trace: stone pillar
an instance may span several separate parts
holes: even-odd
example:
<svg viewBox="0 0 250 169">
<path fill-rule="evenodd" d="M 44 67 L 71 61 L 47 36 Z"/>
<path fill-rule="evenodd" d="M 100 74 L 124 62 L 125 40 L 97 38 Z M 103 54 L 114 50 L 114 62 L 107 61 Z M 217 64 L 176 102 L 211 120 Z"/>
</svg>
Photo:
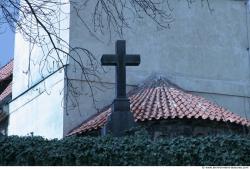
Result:
<svg viewBox="0 0 250 169">
<path fill-rule="evenodd" d="M 134 118 L 132 113 L 130 110 L 130 103 L 128 98 L 117 98 L 115 99 L 114 99 L 112 107 L 112 112 L 109 119 L 106 127 L 107 131 L 106 133 L 108 133 L 118 137 L 123 136 L 126 132 L 128 130 L 135 126 Z"/>
</svg>

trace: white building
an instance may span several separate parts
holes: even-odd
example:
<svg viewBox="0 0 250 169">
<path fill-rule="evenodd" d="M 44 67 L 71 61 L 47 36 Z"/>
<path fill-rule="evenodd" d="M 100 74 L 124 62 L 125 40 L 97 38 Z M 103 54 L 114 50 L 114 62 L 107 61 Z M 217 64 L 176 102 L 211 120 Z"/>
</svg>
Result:
<svg viewBox="0 0 250 169">
<path fill-rule="evenodd" d="M 210 0 L 210 10 L 205 2 L 195 2 L 189 6 L 186 0 L 174 1 L 168 1 L 174 21 L 170 23 L 170 29 L 159 28 L 152 20 L 144 15 L 144 19 L 135 18 L 128 12 L 127 17 L 130 27 L 123 30 L 123 37 L 127 42 L 127 53 L 141 54 L 141 66 L 127 68 L 127 80 L 129 90 L 153 73 L 163 75 L 171 81 L 186 90 L 214 101 L 234 112 L 244 117 L 250 117 L 249 99 L 250 95 L 250 83 L 249 26 L 249 14 L 245 0 L 232 1 L 228 0 Z M 74 58 L 60 56 L 65 66 L 56 63 L 48 59 L 49 70 L 43 69 L 39 65 L 44 56 L 43 52 L 39 47 L 31 45 L 23 39 L 22 35 L 16 33 L 13 80 L 12 99 L 10 106 L 9 134 L 26 135 L 32 133 L 49 138 L 61 138 L 100 108 L 110 103 L 114 97 L 115 76 L 113 67 L 105 67 L 106 73 L 100 70 L 99 79 L 90 76 L 91 84 L 95 102 L 87 82 L 75 60 L 80 61 L 78 56 L 73 53 Z M 70 29 L 64 29 L 59 33 L 71 47 L 80 47 L 89 49 L 99 61 L 102 54 L 114 54 L 114 41 L 122 38 L 113 32 L 111 36 L 107 31 L 102 34 L 93 28 L 92 17 L 96 1 L 88 1 L 87 5 L 82 4 L 86 1 L 77 0 L 81 5 L 74 3 L 63 7 L 65 12 L 59 15 L 64 19 L 59 25 Z M 85 65 L 89 64 L 88 59 L 84 53 L 80 53 L 82 61 Z M 77 90 L 77 95 L 72 95 L 72 89 Z M 79 16 L 86 18 L 83 23 Z M 76 11 L 76 7 L 81 7 L 81 11 Z M 96 36 L 91 35 L 92 29 Z M 65 47 L 64 51 L 71 51 Z M 84 23 L 88 24 L 88 29 Z"/>
</svg>

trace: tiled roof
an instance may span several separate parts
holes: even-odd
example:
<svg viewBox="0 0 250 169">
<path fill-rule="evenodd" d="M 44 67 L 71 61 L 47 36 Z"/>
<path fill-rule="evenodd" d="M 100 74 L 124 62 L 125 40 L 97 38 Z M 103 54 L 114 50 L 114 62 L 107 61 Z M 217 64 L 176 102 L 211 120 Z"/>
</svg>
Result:
<svg viewBox="0 0 250 169">
<path fill-rule="evenodd" d="M 11 76 L 13 69 L 13 60 L 11 60 L 11 61 L 1 68 L 0 69 L 0 81 L 4 80 L 10 76 Z"/>
<path fill-rule="evenodd" d="M 250 121 L 245 118 L 243 118 L 238 115 L 233 113 L 218 105 L 199 96 L 193 95 L 189 93 L 184 91 L 161 76 L 160 78 L 152 78 L 148 80 L 140 86 L 128 93 L 131 105 L 130 105 L 135 121 L 141 121 L 152 120 L 184 118 L 191 119 L 201 119 L 222 122 L 228 122 L 237 124 L 245 126 L 250 126 Z M 108 117 L 111 113 L 111 105 L 102 111 L 81 124 L 81 125 L 69 133 L 69 135 L 79 134 L 98 129 L 102 127 L 106 124 Z"/>
<path fill-rule="evenodd" d="M 10 83 L 0 95 L 0 102 L 3 100 L 12 93 L 12 83 Z"/>
</svg>

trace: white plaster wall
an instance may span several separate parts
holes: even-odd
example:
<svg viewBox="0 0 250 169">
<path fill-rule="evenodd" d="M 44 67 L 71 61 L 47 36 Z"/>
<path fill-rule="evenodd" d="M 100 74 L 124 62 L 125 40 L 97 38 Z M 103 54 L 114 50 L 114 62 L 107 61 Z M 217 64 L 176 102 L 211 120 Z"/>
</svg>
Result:
<svg viewBox="0 0 250 169">
<path fill-rule="evenodd" d="M 10 135 L 16 135 L 23 136 L 28 135 L 32 132 L 34 135 L 38 135 L 47 138 L 63 138 L 63 113 L 64 109 L 63 104 L 64 104 L 63 99 L 64 94 L 63 90 L 64 86 L 64 80 L 62 77 L 65 71 L 61 70 L 36 86 L 17 99 L 12 101 L 10 105 L 10 111 L 8 133 Z"/>
<path fill-rule="evenodd" d="M 241 107 L 250 96 L 250 60 L 247 49 L 248 45 L 247 38 L 247 24 L 249 27 L 249 17 L 246 23 L 246 8 L 245 1 L 217 0 L 210 0 L 210 4 L 214 11 L 211 14 L 205 3 L 202 8 L 200 1 L 196 1 L 189 7 L 186 0 L 170 0 L 170 4 L 173 9 L 174 22 L 170 23 L 170 29 L 160 29 L 151 21 L 147 18 L 143 20 L 137 19 L 131 19 L 129 22 L 132 29 L 125 29 L 123 38 L 116 36 L 111 36 L 111 42 L 109 42 L 109 35 L 106 33 L 95 32 L 101 41 L 92 36 L 77 15 L 71 5 L 70 34 L 70 44 L 73 46 L 83 47 L 90 50 L 99 61 L 102 54 L 109 54 L 115 52 L 115 41 L 118 39 L 125 39 L 127 43 L 127 53 L 136 54 L 141 54 L 141 65 L 137 67 L 127 67 L 127 81 L 128 85 L 136 85 L 153 73 L 161 74 L 169 78 L 173 82 L 186 90 L 201 93 L 207 93 L 208 98 L 216 101 L 220 100 L 221 104 L 240 114 L 250 113 L 249 106 Z M 80 104 L 78 108 L 67 110 L 67 114 L 73 114 L 68 122 L 66 117 L 64 122 L 70 129 L 97 111 L 91 103 L 91 97 L 83 95 L 77 99 Z M 76 67 L 74 61 L 70 58 L 67 73 L 77 87 L 84 78 L 80 69 Z M 84 18 L 86 23 L 90 25 L 90 29 L 94 30 L 92 25 L 93 5 L 94 1 L 88 1 L 90 4 L 80 11 L 80 15 Z M 114 83 L 115 77 L 114 67 L 105 67 L 106 73 L 99 74 L 103 83 L 107 84 Z M 114 88 L 109 91 L 101 86 L 102 91 L 100 95 L 100 102 L 104 104 L 111 103 L 115 92 Z M 83 88 L 77 88 L 83 93 L 88 93 L 87 84 L 86 82 Z M 82 59 L 86 59 L 83 54 Z M 78 112 L 79 116 L 74 116 Z M 95 77 L 91 79 L 97 80 Z M 80 0 L 73 0 L 80 2 Z"/>
<path fill-rule="evenodd" d="M 26 90 L 63 66 L 62 64 L 66 64 L 68 58 L 60 52 L 58 56 L 55 51 L 50 53 L 50 56 L 47 56 L 48 52 L 53 48 L 48 36 L 44 29 L 43 30 L 41 26 L 38 28 L 40 37 L 44 38 L 42 43 L 43 45 L 46 41 L 48 46 L 44 45 L 40 46 L 40 44 L 32 43 L 29 42 L 30 38 L 25 37 L 17 31 L 15 35 L 14 63 L 13 78 L 13 90 L 12 97 L 14 98 L 19 95 Z M 69 5 L 68 0 L 57 0 L 62 3 L 68 3 L 68 5 L 62 5 L 60 9 L 61 9 L 61 13 L 59 13 L 55 16 L 51 16 L 51 21 L 54 25 L 55 33 L 62 38 L 65 42 L 69 42 Z M 62 46 L 60 46 L 58 41 L 52 36 L 55 44 L 63 50 L 67 52 L 69 48 L 61 41 Z M 28 32 L 33 32 L 37 34 L 35 25 L 30 25 L 30 30 L 25 30 Z M 29 15 L 31 16 L 27 16 L 27 20 L 35 20 L 34 15 Z M 27 5 L 24 0 L 20 0 L 21 4 Z M 55 6 L 55 11 L 59 11 L 58 10 Z M 55 22 L 59 20 L 60 18 L 60 22 Z M 36 36 L 31 38 L 37 38 Z M 61 60 L 64 63 L 60 63 Z M 33 0 L 29 1 L 32 3 Z M 51 10 L 53 7 L 51 5 Z"/>
<path fill-rule="evenodd" d="M 63 117 L 64 107 L 63 103 L 64 93 L 64 70 L 63 65 L 67 64 L 67 57 L 65 54 L 59 53 L 59 57 L 55 52 L 51 53 L 51 57 L 45 57 L 52 46 L 48 36 L 44 36 L 44 41 L 49 42 L 48 46 L 42 46 L 42 48 L 38 45 L 27 42 L 21 33 L 17 32 L 15 36 L 14 62 L 12 96 L 13 101 L 10 104 L 10 112 L 9 135 L 25 135 L 33 131 L 35 135 L 40 135 L 49 138 L 62 138 L 63 134 Z M 58 41 L 54 38 L 53 39 L 58 47 L 68 53 L 68 46 L 64 44 L 69 42 L 69 0 L 57 0 L 60 2 L 68 4 L 61 6 L 61 12 L 55 16 L 51 16 L 52 22 L 58 21 L 60 18 L 60 22 L 54 24 L 56 33 L 65 41 L 65 43 L 61 41 L 62 46 L 60 46 Z M 40 27 L 39 32 L 40 36 L 46 35 L 46 32 Z M 20 0 L 20 2 L 25 4 L 25 0 Z M 30 20 L 34 19 L 31 15 Z"/>
<path fill-rule="evenodd" d="M 192 4 L 190 9 L 185 0 L 171 1 L 172 8 L 174 8 L 174 13 L 175 20 L 171 25 L 171 29 L 160 30 L 151 22 L 148 19 L 131 22 L 131 29 L 125 30 L 123 39 L 127 40 L 127 53 L 137 53 L 141 54 L 142 61 L 140 67 L 134 68 L 132 67 L 128 69 L 128 82 L 140 81 L 147 75 L 152 72 L 160 72 L 185 79 L 204 81 L 210 80 L 214 81 L 218 80 L 225 84 L 233 83 L 247 87 L 245 82 L 249 82 L 249 58 L 247 52 L 246 10 L 246 7 L 243 1 L 220 0 L 220 1 L 213 0 L 209 2 L 214 10 L 213 14 L 205 7 L 201 7 L 199 2 Z M 120 39 L 119 37 L 112 38 L 110 44 L 108 41 L 108 35 L 100 37 L 104 42 L 99 41 L 89 34 L 72 9 L 71 24 L 70 41 L 72 46 L 78 46 L 87 48 L 94 53 L 97 58 L 100 58 L 103 53 L 114 53 L 114 46 L 115 40 Z M 86 10 L 81 10 L 83 18 L 93 15 L 93 10 L 87 6 Z M 74 78 L 79 79 L 81 71 L 75 72 L 71 71 Z M 114 79 L 108 72 L 105 77 L 106 81 L 114 81 Z M 202 85 L 201 90 L 206 86 Z M 73 64 L 73 59 L 69 61 Z M 114 69 L 106 67 L 109 70 Z"/>
</svg>

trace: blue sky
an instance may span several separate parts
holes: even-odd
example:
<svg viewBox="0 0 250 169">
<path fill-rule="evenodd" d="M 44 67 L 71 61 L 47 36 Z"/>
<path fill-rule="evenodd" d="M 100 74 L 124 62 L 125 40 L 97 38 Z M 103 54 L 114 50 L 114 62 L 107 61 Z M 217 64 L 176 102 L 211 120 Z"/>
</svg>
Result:
<svg viewBox="0 0 250 169">
<path fill-rule="evenodd" d="M 10 29 L 8 25 L 0 25 L 0 57 L 0 67 L 4 65 L 12 58 L 13 58 L 14 52 L 14 34 Z"/>
</svg>

